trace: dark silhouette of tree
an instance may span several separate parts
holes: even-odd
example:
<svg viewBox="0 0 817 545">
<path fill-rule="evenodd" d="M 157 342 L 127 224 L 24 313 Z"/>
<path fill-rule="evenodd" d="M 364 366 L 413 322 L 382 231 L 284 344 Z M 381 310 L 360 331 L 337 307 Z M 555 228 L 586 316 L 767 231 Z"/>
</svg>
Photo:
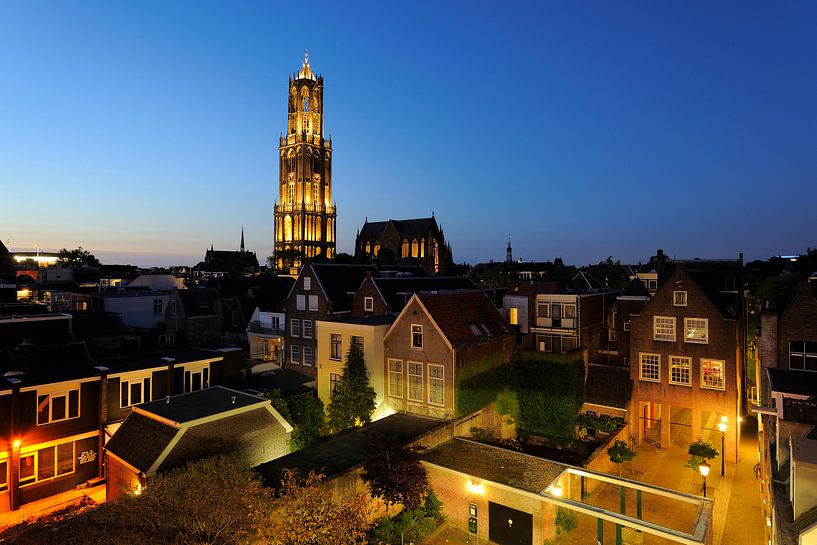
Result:
<svg viewBox="0 0 817 545">
<path fill-rule="evenodd" d="M 97 267 L 101 264 L 94 255 L 81 247 L 71 250 L 64 248 L 59 251 L 58 256 L 58 262 L 71 267 Z"/>
<path fill-rule="evenodd" d="M 369 382 L 369 374 L 366 368 L 363 354 L 357 347 L 351 346 L 347 354 L 344 369 L 335 391 L 332 395 L 328 408 L 328 420 L 329 426 L 335 433 L 371 422 L 371 416 L 375 409 L 376 392 Z"/>
<path fill-rule="evenodd" d="M 324 428 L 325 418 L 323 402 L 319 399 L 311 395 L 305 395 L 292 398 L 287 402 L 293 428 L 291 439 L 291 445 L 294 450 L 302 449 L 314 443 L 321 437 Z"/>
<path fill-rule="evenodd" d="M 387 503 L 387 511 L 391 504 L 403 504 L 406 508 L 413 509 L 420 506 L 429 489 L 428 477 L 425 469 L 421 463 L 421 455 L 423 448 L 392 443 L 380 447 L 369 455 L 364 462 L 362 478 L 369 486 L 372 495 L 380 498 Z"/>
</svg>

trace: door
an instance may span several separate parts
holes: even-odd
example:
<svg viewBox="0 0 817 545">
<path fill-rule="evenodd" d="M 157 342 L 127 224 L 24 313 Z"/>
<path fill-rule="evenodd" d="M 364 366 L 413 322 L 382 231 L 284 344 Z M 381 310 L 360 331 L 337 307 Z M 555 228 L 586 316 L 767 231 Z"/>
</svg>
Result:
<svg viewBox="0 0 817 545">
<path fill-rule="evenodd" d="M 532 515 L 494 502 L 489 502 L 489 540 L 498 545 L 532 545 Z"/>
</svg>

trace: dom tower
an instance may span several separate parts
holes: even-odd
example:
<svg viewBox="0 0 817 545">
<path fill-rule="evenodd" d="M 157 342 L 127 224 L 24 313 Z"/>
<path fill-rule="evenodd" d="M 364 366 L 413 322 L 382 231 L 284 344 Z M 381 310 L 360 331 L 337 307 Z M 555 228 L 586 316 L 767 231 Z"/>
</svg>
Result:
<svg viewBox="0 0 817 545">
<path fill-rule="evenodd" d="M 274 208 L 275 228 L 275 259 L 279 268 L 298 266 L 319 256 L 334 257 L 335 249 L 336 210 L 332 197 L 331 140 L 324 138 L 323 78 L 315 75 L 310 67 L 307 54 L 300 71 L 289 79 L 288 124 L 286 135 L 280 137 L 279 198 Z"/>
</svg>

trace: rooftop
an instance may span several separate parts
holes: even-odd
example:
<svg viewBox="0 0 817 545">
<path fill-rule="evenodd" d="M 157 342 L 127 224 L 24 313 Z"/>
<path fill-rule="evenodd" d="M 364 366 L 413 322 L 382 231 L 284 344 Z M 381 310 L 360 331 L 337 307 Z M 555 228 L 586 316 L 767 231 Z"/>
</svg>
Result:
<svg viewBox="0 0 817 545">
<path fill-rule="evenodd" d="M 540 458 L 460 438 L 454 438 L 425 453 L 423 459 L 427 462 L 486 480 L 537 493 L 544 491 L 565 469 L 564 465 Z"/>
<path fill-rule="evenodd" d="M 512 333 L 504 318 L 483 291 L 476 291 L 462 291 L 439 294 L 428 294 L 418 293 L 416 296 L 453 347 L 462 346 L 483 341 Z"/>
<path fill-rule="evenodd" d="M 767 368 L 771 391 L 779 393 L 807 396 L 813 396 L 817 395 L 817 373 L 811 372 L 812 371 L 772 368 Z"/>
<path fill-rule="evenodd" d="M 328 478 L 338 475 L 363 463 L 370 452 L 381 447 L 384 443 L 394 441 L 407 444 L 412 442 L 434 429 L 447 424 L 442 421 L 404 414 L 394 414 L 370 424 L 328 437 L 304 449 L 261 465 L 256 468 L 266 486 L 278 486 L 283 469 L 296 469 L 302 476 L 312 471 L 323 474 Z"/>
<path fill-rule="evenodd" d="M 184 423 L 212 416 L 223 412 L 259 404 L 268 404 L 269 400 L 261 397 L 220 386 L 216 386 L 202 390 L 145 403 L 138 406 L 138 412 L 148 412 L 177 423 Z"/>
<path fill-rule="evenodd" d="M 393 323 L 396 317 L 392 315 L 377 315 L 377 316 L 349 317 L 333 321 L 333 323 L 351 324 L 369 326 L 389 325 Z"/>
<path fill-rule="evenodd" d="M 626 409 L 630 399 L 633 386 L 630 371 L 627 367 L 620 366 L 598 365 L 593 364 L 588 366 L 587 378 L 585 384 L 585 402 L 602 406 Z"/>
</svg>

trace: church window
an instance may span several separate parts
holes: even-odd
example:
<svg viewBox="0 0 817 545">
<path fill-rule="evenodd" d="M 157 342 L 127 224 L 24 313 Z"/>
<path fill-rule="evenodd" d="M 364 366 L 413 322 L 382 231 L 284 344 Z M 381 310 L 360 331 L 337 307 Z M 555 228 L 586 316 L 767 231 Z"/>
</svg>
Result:
<svg viewBox="0 0 817 545">
<path fill-rule="evenodd" d="M 365 247 L 365 253 L 366 255 L 370 255 L 371 253 L 371 246 L 369 242 L 366 242 Z"/>
<path fill-rule="evenodd" d="M 409 243 L 407 239 L 402 240 L 401 257 L 403 258 L 408 257 L 409 253 Z"/>
<path fill-rule="evenodd" d="M 420 257 L 423 258 L 425 257 L 425 250 L 426 242 L 424 238 L 422 240 L 421 238 L 420 249 Z"/>
<path fill-rule="evenodd" d="M 374 255 L 375 257 L 379 255 L 380 249 L 380 244 L 378 243 L 376 243 L 374 247 Z"/>
<path fill-rule="evenodd" d="M 303 110 L 305 112 L 309 112 L 310 103 L 310 99 L 308 95 L 304 97 Z"/>
<path fill-rule="evenodd" d="M 322 221 L 320 217 L 316 217 L 316 235 L 315 240 L 319 241 L 323 241 L 322 230 Z"/>
<path fill-rule="evenodd" d="M 435 239 L 434 244 L 433 251 L 434 273 L 438 273 L 439 271 L 439 246 L 437 241 Z"/>
<path fill-rule="evenodd" d="M 290 215 L 286 215 L 284 219 L 284 240 L 288 242 L 292 241 L 292 219 Z"/>
<path fill-rule="evenodd" d="M 415 258 L 419 256 L 419 245 L 417 239 L 412 239 L 411 246 L 411 257 Z"/>
</svg>

